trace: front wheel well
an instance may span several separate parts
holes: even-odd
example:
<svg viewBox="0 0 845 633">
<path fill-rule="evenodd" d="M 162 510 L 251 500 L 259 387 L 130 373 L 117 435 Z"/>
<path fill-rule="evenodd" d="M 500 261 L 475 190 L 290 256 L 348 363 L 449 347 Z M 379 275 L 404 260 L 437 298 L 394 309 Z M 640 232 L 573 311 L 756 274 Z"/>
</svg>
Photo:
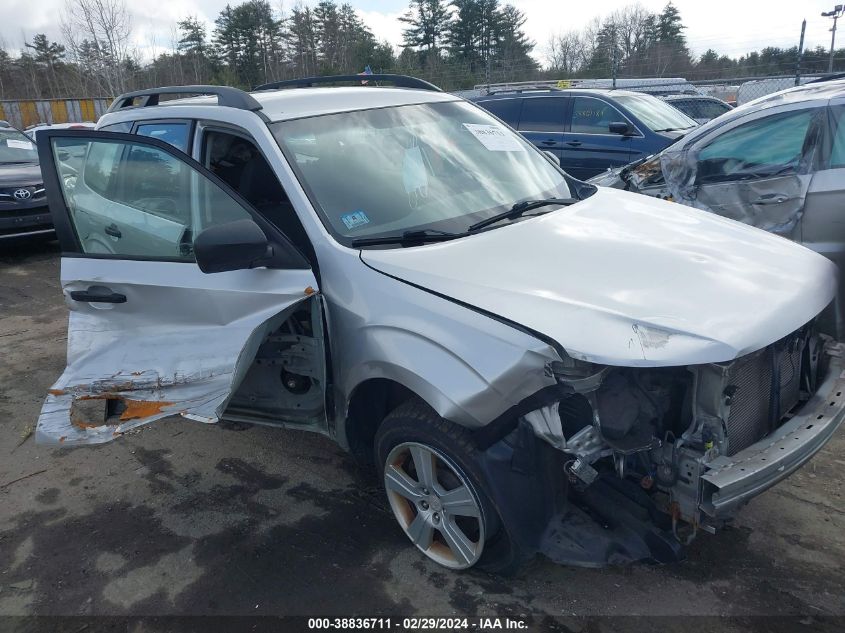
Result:
<svg viewBox="0 0 845 633">
<path fill-rule="evenodd" d="M 346 421 L 346 439 L 351 452 L 357 458 L 368 463 L 373 461 L 374 439 L 379 426 L 389 413 L 408 400 L 422 400 L 417 394 L 398 382 L 385 378 L 372 378 L 358 385 L 353 391 L 350 397 Z"/>
</svg>

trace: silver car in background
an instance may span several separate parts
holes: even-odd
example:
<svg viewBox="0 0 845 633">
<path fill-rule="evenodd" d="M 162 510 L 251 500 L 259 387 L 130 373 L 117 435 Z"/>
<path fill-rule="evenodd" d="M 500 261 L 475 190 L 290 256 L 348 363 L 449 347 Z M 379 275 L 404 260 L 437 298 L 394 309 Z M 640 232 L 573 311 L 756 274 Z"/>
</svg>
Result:
<svg viewBox="0 0 845 633">
<path fill-rule="evenodd" d="M 741 106 L 698 128 L 659 154 L 595 177 L 589 182 L 601 186 L 609 186 L 669 200 L 731 218 L 794 240 L 824 255 L 845 271 L 845 224 L 842 219 L 845 206 L 845 79 L 805 85 L 769 95 Z M 841 275 L 835 312 L 826 314 L 826 328 L 840 339 L 845 335 L 845 310 L 843 306 L 845 276 Z"/>
</svg>

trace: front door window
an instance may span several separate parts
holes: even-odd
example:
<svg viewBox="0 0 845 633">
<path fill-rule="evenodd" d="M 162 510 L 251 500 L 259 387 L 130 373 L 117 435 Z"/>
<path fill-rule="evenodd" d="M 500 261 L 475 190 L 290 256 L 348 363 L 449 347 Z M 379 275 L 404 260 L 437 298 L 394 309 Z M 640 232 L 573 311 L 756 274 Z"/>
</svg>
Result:
<svg viewBox="0 0 845 633">
<path fill-rule="evenodd" d="M 226 191 L 188 163 L 159 147 L 122 140 L 79 138 L 65 138 L 53 139 L 53 148 L 63 193 L 71 221 L 83 253 L 193 261 L 193 238 L 205 228 L 215 224 L 250 218 L 250 214 Z M 73 156 L 85 158 L 68 161 Z"/>
</svg>

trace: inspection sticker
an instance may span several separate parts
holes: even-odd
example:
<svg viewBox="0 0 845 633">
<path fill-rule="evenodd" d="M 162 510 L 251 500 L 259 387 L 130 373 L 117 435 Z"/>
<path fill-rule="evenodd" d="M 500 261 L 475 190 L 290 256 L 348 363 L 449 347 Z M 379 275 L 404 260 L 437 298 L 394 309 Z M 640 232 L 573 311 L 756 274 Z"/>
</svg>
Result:
<svg viewBox="0 0 845 633">
<path fill-rule="evenodd" d="M 7 147 L 28 150 L 32 150 L 33 146 L 31 142 L 26 141 L 22 141 L 14 139 L 7 139 Z"/>
<path fill-rule="evenodd" d="M 521 143 L 516 135 L 496 125 L 486 124 L 471 124 L 463 123 L 464 127 L 471 133 L 490 151 L 524 151 L 524 147 Z"/>
<path fill-rule="evenodd" d="M 368 224 L 370 221 L 364 211 L 359 209 L 341 216 L 341 219 L 347 228 L 351 230 L 359 227 Z"/>
</svg>

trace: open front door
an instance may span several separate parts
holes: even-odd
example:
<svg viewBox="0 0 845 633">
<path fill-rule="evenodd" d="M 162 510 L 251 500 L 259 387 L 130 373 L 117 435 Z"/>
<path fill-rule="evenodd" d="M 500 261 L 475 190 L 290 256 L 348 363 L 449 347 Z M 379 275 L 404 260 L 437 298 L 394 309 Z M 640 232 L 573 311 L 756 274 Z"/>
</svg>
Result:
<svg viewBox="0 0 845 633">
<path fill-rule="evenodd" d="M 69 311 L 67 368 L 49 392 L 38 421 L 37 440 L 69 445 L 105 442 L 134 427 L 174 414 L 205 422 L 216 422 L 262 343 L 318 286 L 305 259 L 276 228 L 265 220 L 225 184 L 186 155 L 164 142 L 132 135 L 85 131 L 48 131 L 39 135 L 38 148 L 51 211 L 62 247 L 61 286 Z M 206 229 L 225 225 L 242 226 L 244 220 L 252 220 L 268 238 L 266 253 L 242 269 L 206 274 L 201 271 L 194 254 L 194 240 Z"/>
</svg>

